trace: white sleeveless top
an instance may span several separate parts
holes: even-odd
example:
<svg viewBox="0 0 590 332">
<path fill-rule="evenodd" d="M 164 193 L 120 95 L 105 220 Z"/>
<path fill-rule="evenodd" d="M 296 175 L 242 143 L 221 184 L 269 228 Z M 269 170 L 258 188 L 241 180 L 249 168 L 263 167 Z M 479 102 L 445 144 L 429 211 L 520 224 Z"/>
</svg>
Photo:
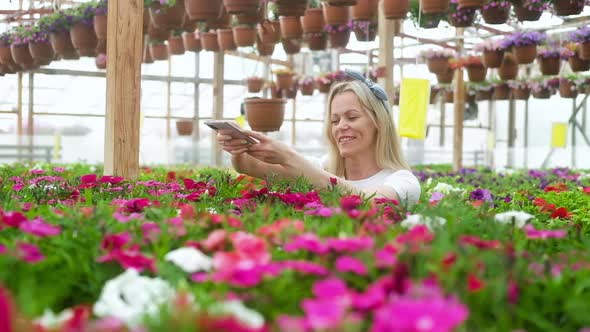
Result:
<svg viewBox="0 0 590 332">
<path fill-rule="evenodd" d="M 363 190 L 369 188 L 374 188 L 385 185 L 393 188 L 399 197 L 403 205 L 404 201 L 409 206 L 416 204 L 420 198 L 421 188 L 419 181 L 413 173 L 407 170 L 401 170 L 383 169 L 369 178 L 358 180 L 347 180 L 348 183 L 355 188 Z M 325 169 L 328 160 L 327 156 L 319 158 L 313 157 L 305 157 L 318 168 Z"/>
</svg>

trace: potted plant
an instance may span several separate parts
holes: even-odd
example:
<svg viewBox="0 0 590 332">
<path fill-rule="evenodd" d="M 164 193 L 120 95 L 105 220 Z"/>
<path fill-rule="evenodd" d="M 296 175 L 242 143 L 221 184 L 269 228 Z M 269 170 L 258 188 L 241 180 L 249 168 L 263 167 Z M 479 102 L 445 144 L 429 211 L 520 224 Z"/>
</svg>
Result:
<svg viewBox="0 0 590 332">
<path fill-rule="evenodd" d="M 274 53 L 275 43 L 266 43 L 262 42 L 259 36 L 257 34 L 256 41 L 256 49 L 259 55 L 262 56 L 270 56 Z"/>
<path fill-rule="evenodd" d="M 549 9 L 549 0 L 521 0 L 514 2 L 514 9 L 516 16 L 519 21 L 538 21 L 542 14 L 545 10 Z"/>
<path fill-rule="evenodd" d="M 468 76 L 470 82 L 481 82 L 485 80 L 487 73 L 487 69 L 482 62 L 481 57 L 475 56 L 468 56 L 468 57 L 461 59 L 462 65 L 466 68 Z"/>
<path fill-rule="evenodd" d="M 301 39 L 303 35 L 303 31 L 300 17 L 296 16 L 281 16 L 279 19 L 281 35 L 282 39 Z"/>
<path fill-rule="evenodd" d="M 309 49 L 315 51 L 321 50 L 325 50 L 327 46 L 328 41 L 326 32 L 322 31 L 323 32 L 310 32 L 304 33 L 304 40 L 308 45 Z"/>
<path fill-rule="evenodd" d="M 94 12 L 93 19 L 93 25 L 96 35 L 99 40 L 107 40 L 107 12 L 108 14 L 107 0 L 100 0 L 94 4 L 93 8 Z"/>
<path fill-rule="evenodd" d="M 560 71 L 561 65 L 562 54 L 562 50 L 554 45 L 546 45 L 540 47 L 538 51 L 537 60 L 540 70 L 543 75 L 558 75 Z"/>
<path fill-rule="evenodd" d="M 349 24 L 331 25 L 329 24 L 325 26 L 325 30 L 327 33 L 331 48 L 344 48 L 348 44 L 350 37 L 351 32 Z"/>
<path fill-rule="evenodd" d="M 283 49 L 287 55 L 291 55 L 294 54 L 299 53 L 301 49 L 301 41 L 298 39 L 282 39 L 281 42 Z"/>
<path fill-rule="evenodd" d="M 50 42 L 54 53 L 65 59 L 76 58 L 78 55 L 72 43 L 70 35 L 70 31 L 72 20 L 72 16 L 67 14 L 63 11 L 55 11 L 54 13 L 42 16 L 38 22 L 40 29 L 49 33 Z"/>
<path fill-rule="evenodd" d="M 183 42 L 184 47 L 186 51 L 195 52 L 200 52 L 202 49 L 201 40 L 198 32 L 183 32 L 182 36 Z"/>
<path fill-rule="evenodd" d="M 223 4 L 229 14 L 239 14 L 256 11 L 259 4 L 259 0 L 223 0 Z"/>
<path fill-rule="evenodd" d="M 55 56 L 54 52 L 49 41 L 49 34 L 46 30 L 44 32 L 38 24 L 32 27 L 31 33 L 29 37 L 29 50 L 31 55 L 35 62 L 41 65 L 49 65 Z"/>
<path fill-rule="evenodd" d="M 13 59 L 11 51 L 12 37 L 12 33 L 8 31 L 0 34 L 0 64 L 9 67 L 4 69 L 15 70 L 16 68 L 16 64 Z"/>
<path fill-rule="evenodd" d="M 182 120 L 177 120 L 176 122 L 176 126 L 177 132 L 179 136 L 191 136 L 193 132 L 194 122 L 194 120 L 190 119 L 184 119 Z"/>
<path fill-rule="evenodd" d="M 181 29 L 184 23 L 185 11 L 184 1 L 180 0 L 144 0 L 144 6 L 149 7 L 151 22 L 157 27 L 168 30 Z"/>
<path fill-rule="evenodd" d="M 493 99 L 496 100 L 507 100 L 510 98 L 510 94 L 511 90 L 506 81 L 494 81 L 492 82 L 493 88 Z"/>
<path fill-rule="evenodd" d="M 450 0 L 419 0 L 420 2 L 420 7 L 422 8 L 422 12 L 426 14 L 437 14 L 446 13 L 449 7 Z"/>
<path fill-rule="evenodd" d="M 450 0 L 449 10 L 448 11 L 447 20 L 452 26 L 457 27 L 467 27 L 472 26 L 475 18 L 476 8 L 474 7 L 463 7 L 459 6 L 459 0 Z"/>
<path fill-rule="evenodd" d="M 222 0 L 184 0 L 185 10 L 191 20 L 201 22 L 205 22 L 209 20 L 217 18 L 222 9 L 223 5 Z"/>
<path fill-rule="evenodd" d="M 422 61 L 425 61 L 427 65 L 430 72 L 435 74 L 440 73 L 444 73 L 448 70 L 449 66 L 449 59 L 455 57 L 455 51 L 448 49 L 430 49 L 420 52 L 419 57 Z"/>
<path fill-rule="evenodd" d="M 284 117 L 285 100 L 276 98 L 271 99 L 259 98 L 247 98 L 244 102 L 246 118 L 252 130 L 262 132 L 278 131 L 283 123 Z"/>
<path fill-rule="evenodd" d="M 279 89 L 288 89 L 293 85 L 295 73 L 290 69 L 286 68 L 287 69 L 282 69 L 274 70 L 273 73 L 275 74 L 276 78 L 276 82 Z"/>
<path fill-rule="evenodd" d="M 217 32 L 214 30 L 208 30 L 203 24 L 199 30 L 199 33 L 203 49 L 207 51 L 218 52 L 220 51 L 219 42 L 218 43 Z"/>
<path fill-rule="evenodd" d="M 12 40 L 10 48 L 14 62 L 20 66 L 23 70 L 29 70 L 33 68 L 35 63 L 31 55 L 29 48 L 29 39 L 31 34 L 32 26 L 17 26 L 13 31 L 12 36 Z"/>
<path fill-rule="evenodd" d="M 569 40 L 575 43 L 579 43 L 580 45 L 579 51 L 580 49 L 579 55 L 582 59 L 586 60 L 590 60 L 590 27 L 584 26 L 574 31 L 569 34 Z"/>
<path fill-rule="evenodd" d="M 277 17 L 282 16 L 303 16 L 308 5 L 309 0 L 274 0 L 274 4 L 276 8 Z"/>
<path fill-rule="evenodd" d="M 482 81 L 484 82 L 476 82 L 478 83 L 469 82 L 468 86 L 471 90 L 475 92 L 475 99 L 478 101 L 491 100 L 493 95 L 493 86 L 490 82 L 486 81 Z"/>
<path fill-rule="evenodd" d="M 531 88 L 527 80 L 510 80 L 512 81 L 508 81 L 508 86 L 510 87 L 513 98 L 517 100 L 528 100 L 530 97 L 531 92 Z"/>
<path fill-rule="evenodd" d="M 70 31 L 71 40 L 74 47 L 78 52 L 80 56 L 94 57 L 98 41 L 93 27 L 94 15 L 94 10 L 93 3 L 84 3 L 76 7 L 71 8 L 68 11 L 72 18 L 72 24 Z"/>
<path fill-rule="evenodd" d="M 185 53 L 184 42 L 183 44 L 182 35 L 183 31 L 181 30 L 174 30 L 171 35 L 168 39 L 168 50 L 170 55 L 181 55 Z"/>
<path fill-rule="evenodd" d="M 333 6 L 324 4 L 323 8 L 324 20 L 327 25 L 344 25 L 348 23 L 350 19 L 350 14 L 349 7 L 339 6 Z"/>
<path fill-rule="evenodd" d="M 559 80 L 559 93 L 562 98 L 567 98 L 569 99 L 576 98 L 578 94 L 578 90 L 576 85 L 575 82 L 579 77 L 575 75 L 567 75 L 569 76 L 560 77 Z"/>
<path fill-rule="evenodd" d="M 527 64 L 531 63 L 535 60 L 537 53 L 537 46 L 544 42 L 547 38 L 546 34 L 536 31 L 529 31 L 527 32 L 515 32 L 508 36 L 503 41 L 503 45 L 504 49 L 512 49 L 517 64 Z"/>
<path fill-rule="evenodd" d="M 552 3 L 554 13 L 558 16 L 562 16 L 577 15 L 581 13 L 585 6 L 586 2 L 585 0 L 551 0 L 551 5 Z"/>
<path fill-rule="evenodd" d="M 376 20 L 377 15 L 378 11 L 378 7 L 379 1 L 377 0 L 357 0 L 357 3 L 351 7 L 351 15 L 353 20 L 365 21 Z"/>
<path fill-rule="evenodd" d="M 350 22 L 351 29 L 354 31 L 357 41 L 366 42 L 375 40 L 377 33 L 377 21 L 361 20 L 354 20 Z"/>
<path fill-rule="evenodd" d="M 486 24 L 501 24 L 506 23 L 509 17 L 511 7 L 511 3 L 507 0 L 487 0 L 483 5 L 481 9 L 481 14 Z"/>
<path fill-rule="evenodd" d="M 580 44 L 576 43 L 570 43 L 572 42 L 566 44 L 562 53 L 562 57 L 566 58 L 572 71 L 577 72 L 590 70 L 590 60 L 585 60 L 580 57 Z"/>
<path fill-rule="evenodd" d="M 485 41 L 474 46 L 474 51 L 482 53 L 482 63 L 485 67 L 490 68 L 498 68 L 501 66 L 504 56 L 505 51 L 501 41 L 499 40 L 489 39 Z"/>
<path fill-rule="evenodd" d="M 169 56 L 169 52 L 168 48 L 163 40 L 150 40 L 149 42 L 150 54 L 151 58 L 155 61 L 158 61 L 167 60 Z"/>
<path fill-rule="evenodd" d="M 254 45 L 256 40 L 256 30 L 254 25 L 248 24 L 242 24 L 235 22 L 232 28 L 233 36 L 235 42 L 238 47 L 248 47 Z"/>
<path fill-rule="evenodd" d="M 515 60 L 513 54 L 509 52 L 505 52 L 502 63 L 498 70 L 499 77 L 503 80 L 511 80 L 515 79 L 518 74 L 518 65 Z"/>
<path fill-rule="evenodd" d="M 315 81 L 313 77 L 309 77 L 307 76 L 299 79 L 298 83 L 299 89 L 300 90 L 302 95 L 309 96 L 313 95 L 315 88 Z"/>
<path fill-rule="evenodd" d="M 405 19 L 408 13 L 410 5 L 410 0 L 383 0 L 382 5 L 382 9 L 386 18 L 389 19 Z"/>
<path fill-rule="evenodd" d="M 559 78 L 555 78 L 537 77 L 539 78 L 534 78 L 530 80 L 530 85 L 532 94 L 534 98 L 541 99 L 549 99 L 556 91 L 559 86 Z"/>
<path fill-rule="evenodd" d="M 322 74 L 316 78 L 316 82 L 318 87 L 318 91 L 321 93 L 329 93 L 330 90 L 333 83 L 332 73 L 325 73 L 323 74 Z"/>
<path fill-rule="evenodd" d="M 237 46 L 235 42 L 232 29 L 227 28 L 229 29 L 217 29 L 217 35 L 218 43 L 220 51 L 233 51 L 237 49 Z"/>
<path fill-rule="evenodd" d="M 264 83 L 264 79 L 260 77 L 256 76 L 249 76 L 251 77 L 246 78 L 246 83 L 248 92 L 251 93 L 258 93 L 262 90 Z"/>
<path fill-rule="evenodd" d="M 323 14 L 323 10 L 321 7 L 319 0 L 311 0 L 309 6 L 305 11 L 305 15 L 300 18 L 302 27 L 304 33 L 318 33 L 324 31 L 325 22 Z"/>
</svg>

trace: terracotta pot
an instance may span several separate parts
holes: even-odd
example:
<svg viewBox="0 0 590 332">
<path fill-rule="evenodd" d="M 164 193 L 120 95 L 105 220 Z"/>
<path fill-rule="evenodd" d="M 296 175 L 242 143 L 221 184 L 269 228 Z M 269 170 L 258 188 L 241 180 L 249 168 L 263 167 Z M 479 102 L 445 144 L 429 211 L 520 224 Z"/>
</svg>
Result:
<svg viewBox="0 0 590 332">
<path fill-rule="evenodd" d="M 568 62 L 572 71 L 577 72 L 586 71 L 590 69 L 590 61 L 581 59 L 579 55 L 575 53 L 575 55 L 569 58 L 568 57 Z"/>
<path fill-rule="evenodd" d="M 185 53 L 185 50 L 182 38 L 181 36 L 171 36 L 168 40 L 168 50 L 170 55 L 181 55 Z"/>
<path fill-rule="evenodd" d="M 294 54 L 299 53 L 301 48 L 301 44 L 300 40 L 296 39 L 283 39 L 282 38 L 281 43 L 286 54 L 290 55 Z"/>
<path fill-rule="evenodd" d="M 142 62 L 146 64 L 150 64 L 154 62 L 153 58 L 151 57 L 151 53 L 149 45 L 146 44 L 144 48 L 143 55 L 143 60 Z"/>
<path fill-rule="evenodd" d="M 173 30 L 179 30 L 183 26 L 185 15 L 185 11 L 184 2 L 178 1 L 175 5 L 171 7 L 167 7 L 163 6 L 158 3 L 154 3 L 150 9 L 150 13 L 151 21 L 155 26 L 162 29 Z"/>
<path fill-rule="evenodd" d="M 82 23 L 77 23 L 70 28 L 70 33 L 73 46 L 78 52 L 80 56 L 94 57 L 97 44 L 98 41 L 96 36 L 92 25 L 86 25 Z"/>
<path fill-rule="evenodd" d="M 68 31 L 63 31 L 57 32 L 50 33 L 50 42 L 53 50 L 57 55 L 61 56 L 65 53 L 72 53 L 72 51 L 76 52 L 75 51 L 74 47 L 71 41 L 70 32 Z"/>
<path fill-rule="evenodd" d="M 485 9 L 481 9 L 481 14 L 486 24 L 502 24 L 506 23 L 509 17 L 510 11 L 510 6 L 506 7 L 488 7 Z"/>
<path fill-rule="evenodd" d="M 182 26 L 181 25 L 181 30 L 187 32 L 194 32 L 197 28 L 198 21 L 191 21 L 187 14 L 185 12 L 185 16 L 183 22 L 184 22 Z"/>
<path fill-rule="evenodd" d="M 247 82 L 247 88 L 249 93 L 257 93 L 261 91 L 264 84 L 264 79 L 257 77 L 255 78 L 251 78 L 247 79 L 246 84 Z"/>
<path fill-rule="evenodd" d="M 302 95 L 309 96 L 313 95 L 315 89 L 315 85 L 313 83 L 311 84 L 300 85 L 299 88 L 300 90 Z"/>
<path fill-rule="evenodd" d="M 153 23 L 150 22 L 147 33 L 150 40 L 162 40 L 160 41 L 166 40 L 170 37 L 171 33 L 171 31 L 169 30 L 156 27 Z"/>
<path fill-rule="evenodd" d="M 350 19 L 350 12 L 349 7 L 345 7 L 335 6 L 324 5 L 323 8 L 324 19 L 327 25 L 343 25 L 347 24 Z"/>
<path fill-rule="evenodd" d="M 519 21 L 538 21 L 542 15 L 542 11 L 530 10 L 525 7 L 521 5 L 516 5 L 515 4 L 514 9 L 516 16 Z"/>
<path fill-rule="evenodd" d="M 220 14 L 223 6 L 222 0 L 184 0 L 185 10 L 191 20 L 203 22 L 208 20 L 217 18 Z"/>
<path fill-rule="evenodd" d="M 552 91 L 547 88 L 542 88 L 544 89 L 534 90 L 533 89 L 532 94 L 534 98 L 541 99 L 548 99 L 552 96 L 551 92 Z"/>
<path fill-rule="evenodd" d="M 476 93 L 476 100 L 478 101 L 491 100 L 493 95 L 493 89 L 490 89 L 486 90 L 477 90 Z"/>
<path fill-rule="evenodd" d="M 455 27 L 469 27 L 473 25 L 475 18 L 475 10 L 468 9 L 464 9 L 461 14 L 457 13 L 458 17 L 462 17 L 459 19 L 455 16 L 454 16 L 449 13 L 447 17 L 448 17 L 448 20 L 449 24 Z"/>
<path fill-rule="evenodd" d="M 276 83 L 278 88 L 281 89 L 288 89 L 292 86 L 294 81 L 293 79 L 294 75 L 292 74 L 285 73 L 283 74 L 277 74 L 276 77 Z"/>
<path fill-rule="evenodd" d="M 405 19 L 409 10 L 409 0 L 383 0 L 383 10 L 384 14 L 387 19 Z"/>
<path fill-rule="evenodd" d="M 324 22 L 323 10 L 320 8 L 308 8 L 305 13 L 305 15 L 301 17 L 301 21 L 302 29 L 304 33 L 319 33 L 324 31 L 325 21 Z"/>
<path fill-rule="evenodd" d="M 422 13 L 427 14 L 432 14 L 445 13 L 448 11 L 449 5 L 450 0 L 420 0 L 420 4 L 422 9 Z"/>
<path fill-rule="evenodd" d="M 484 51 L 483 53 L 482 62 L 486 68 L 498 68 L 501 66 L 504 56 L 504 51 L 502 50 L 498 50 L 494 51 Z"/>
<path fill-rule="evenodd" d="M 276 0 L 275 2 L 278 16 L 303 16 L 308 5 L 308 0 Z"/>
<path fill-rule="evenodd" d="M 282 96 L 281 90 L 277 87 L 276 83 L 272 82 L 271 82 L 269 87 L 270 93 L 272 99 L 280 99 L 284 98 Z"/>
<path fill-rule="evenodd" d="M 318 91 L 321 93 L 329 93 L 332 85 L 332 82 L 326 83 L 318 82 Z"/>
<path fill-rule="evenodd" d="M 590 60 L 590 42 L 584 42 L 586 43 L 581 43 L 579 53 L 581 59 L 586 60 Z"/>
<path fill-rule="evenodd" d="M 539 64 L 540 69 L 543 75 L 558 75 L 560 71 L 561 62 L 561 58 L 559 57 L 543 57 L 539 56 L 538 58 L 537 56 L 537 61 Z"/>
<path fill-rule="evenodd" d="M 247 120 L 252 130 L 263 132 L 278 131 L 283 123 L 284 115 L 285 101 L 281 99 L 269 99 L 260 98 L 256 99 L 246 99 L 244 102 Z"/>
<path fill-rule="evenodd" d="M 11 49 L 9 46 L 1 46 L 0 49 L 0 63 L 7 66 L 13 67 L 16 65 L 12 56 Z"/>
<path fill-rule="evenodd" d="M 230 24 L 231 16 L 226 12 L 224 7 L 222 6 L 221 12 L 217 17 L 210 19 L 206 21 L 206 26 L 210 29 L 228 29 L 230 28 Z"/>
<path fill-rule="evenodd" d="M 106 40 L 107 38 L 107 15 L 95 15 L 93 19 L 93 24 L 95 33 L 98 39 L 101 39 Z"/>
<path fill-rule="evenodd" d="M 198 33 L 192 32 L 186 32 L 182 34 L 183 44 L 186 51 L 196 52 L 200 52 L 202 49 L 201 41 L 200 37 Z"/>
<path fill-rule="evenodd" d="M 233 37 L 233 33 L 232 29 L 220 29 L 218 30 L 217 31 L 217 37 L 220 51 L 232 51 L 237 49 L 237 46 L 235 42 Z"/>
<path fill-rule="evenodd" d="M 215 52 L 219 52 L 221 50 L 220 49 L 216 32 L 202 32 L 204 33 L 200 33 L 200 36 L 203 49 L 209 51 Z"/>
<path fill-rule="evenodd" d="M 430 58 L 425 61 L 427 61 L 427 65 L 430 72 L 436 74 L 445 72 L 449 67 L 448 58 Z"/>
<path fill-rule="evenodd" d="M 259 22 L 263 21 L 264 17 L 264 11 L 265 7 L 263 5 L 259 5 L 256 11 L 245 12 L 240 14 L 236 14 L 235 17 L 238 24 L 243 25 L 254 25 L 258 23 Z"/>
<path fill-rule="evenodd" d="M 280 35 L 281 31 L 280 26 L 280 21 L 265 21 L 257 24 L 257 29 L 258 35 L 262 42 L 266 44 L 277 44 L 280 39 Z"/>
<path fill-rule="evenodd" d="M 254 27 L 241 25 L 243 26 L 237 26 L 233 28 L 232 27 L 234 41 L 238 47 L 244 47 L 253 46 L 256 40 L 256 31 Z"/>
<path fill-rule="evenodd" d="M 450 68 L 448 68 L 444 71 L 439 73 L 436 73 L 436 75 L 437 79 L 440 84 L 448 84 L 452 83 L 454 75 L 454 70 Z"/>
<path fill-rule="evenodd" d="M 272 43 L 264 43 L 259 39 L 261 38 L 257 37 L 256 47 L 259 55 L 262 56 L 272 56 L 276 44 Z"/>
<path fill-rule="evenodd" d="M 537 49 L 536 45 L 528 45 L 526 46 L 514 46 L 513 49 L 513 53 L 517 64 L 528 64 L 532 63 L 535 59 L 537 54 Z"/>
<path fill-rule="evenodd" d="M 458 0 L 458 7 L 461 8 L 478 8 L 482 7 L 485 3 L 485 0 Z"/>
<path fill-rule="evenodd" d="M 508 100 L 510 97 L 510 91 L 511 91 L 508 85 L 506 84 L 499 84 L 494 87 L 493 98 L 495 100 Z"/>
<path fill-rule="evenodd" d="M 514 56 L 510 53 L 505 53 L 504 58 L 504 59 L 501 66 L 499 67 L 498 72 L 499 75 L 502 80 L 510 80 L 515 79 L 518 73 L 518 66 L 514 60 Z"/>
<path fill-rule="evenodd" d="M 325 0 L 326 3 L 332 6 L 353 6 L 357 4 L 359 0 Z"/>
<path fill-rule="evenodd" d="M 288 99 L 295 99 L 297 94 L 298 89 L 293 87 L 290 88 L 281 90 L 281 96 Z"/>
<path fill-rule="evenodd" d="M 345 48 L 347 45 L 349 41 L 351 32 L 350 30 L 345 30 L 347 31 L 340 31 L 342 32 L 337 31 L 328 33 L 329 40 L 331 49 L 332 48 Z"/>
<path fill-rule="evenodd" d="M 327 35 L 324 33 L 308 33 L 304 34 L 304 39 L 308 45 L 309 49 L 313 51 L 324 50 L 327 48 L 327 40 L 328 42 Z"/>
<path fill-rule="evenodd" d="M 150 44 L 149 49 L 150 47 L 150 53 L 151 57 L 154 61 L 158 61 L 167 60 L 169 56 L 169 52 L 167 46 L 163 43 L 152 43 L 154 44 Z"/>
<path fill-rule="evenodd" d="M 39 43 L 35 43 L 29 42 L 29 50 L 31 55 L 35 62 L 41 65 L 48 65 L 55 58 L 55 54 L 49 42 Z"/>
<path fill-rule="evenodd" d="M 300 17 L 294 16 L 280 16 L 280 22 L 281 38 L 286 39 L 301 39 L 303 35 L 303 32 Z"/>
<path fill-rule="evenodd" d="M 193 132 L 194 123 L 193 120 L 177 120 L 176 122 L 176 126 L 177 132 L 179 136 L 191 136 Z"/>
<path fill-rule="evenodd" d="M 568 80 L 560 80 L 559 89 L 559 93 L 562 98 L 569 98 L 569 99 L 577 97 L 578 93 L 577 89 L 574 83 Z"/>
<path fill-rule="evenodd" d="M 448 90 L 444 92 L 444 97 L 445 103 L 454 103 L 454 92 L 452 90 Z"/>
<path fill-rule="evenodd" d="M 378 8 L 379 0 L 358 0 L 356 5 L 351 7 L 351 15 L 353 20 L 372 20 L 376 18 L 378 12 Z"/>
<path fill-rule="evenodd" d="M 531 93 L 531 89 L 527 87 L 523 88 L 512 88 L 511 91 L 513 98 L 517 100 L 528 100 L 530 97 Z"/>
<path fill-rule="evenodd" d="M 357 41 L 367 42 L 376 40 L 375 39 L 377 34 L 377 29 L 374 27 L 370 27 L 370 25 L 367 29 L 356 27 L 353 30 L 355 34 Z"/>
<path fill-rule="evenodd" d="M 583 10 L 585 5 L 584 1 L 574 0 L 554 0 L 553 4 L 553 8 L 557 16 L 563 16 L 576 15 L 580 14 Z"/>
<path fill-rule="evenodd" d="M 35 63 L 32 57 L 30 52 L 28 43 L 18 45 L 12 44 L 10 48 L 14 62 L 20 66 L 23 69 L 27 70 L 32 69 Z"/>
<path fill-rule="evenodd" d="M 469 81 L 474 82 L 481 82 L 485 81 L 487 73 L 487 68 L 482 65 L 470 65 L 466 67 L 469 80 Z"/>
<path fill-rule="evenodd" d="M 107 52 L 107 40 L 103 39 L 98 39 L 97 42 L 97 46 L 95 50 L 96 55 L 101 54 L 106 54 Z"/>
<path fill-rule="evenodd" d="M 226 9 L 229 14 L 239 14 L 247 12 L 252 12 L 256 11 L 259 5 L 259 0 L 223 0 L 223 3 Z"/>
</svg>

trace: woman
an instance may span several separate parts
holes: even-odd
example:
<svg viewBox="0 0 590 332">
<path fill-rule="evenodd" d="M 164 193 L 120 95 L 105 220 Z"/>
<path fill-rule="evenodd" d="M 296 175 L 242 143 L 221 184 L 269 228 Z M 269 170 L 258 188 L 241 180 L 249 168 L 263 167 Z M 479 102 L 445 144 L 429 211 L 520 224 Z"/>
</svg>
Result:
<svg viewBox="0 0 590 332">
<path fill-rule="evenodd" d="M 337 184 L 352 192 L 397 200 L 403 204 L 412 205 L 418 201 L 420 194 L 420 185 L 403 158 L 391 111 L 387 105 L 387 96 L 380 86 L 356 72 L 347 71 L 348 76 L 355 80 L 337 83 L 333 88 L 328 98 L 328 111 L 325 121 L 325 135 L 328 141 L 329 154 L 320 161 L 309 160 L 296 152 L 292 147 L 257 132 L 245 131 L 248 135 L 258 140 L 259 144 L 249 145 L 243 140 L 233 138 L 223 131 L 218 132 L 217 138 L 224 150 L 232 154 L 232 163 L 236 171 L 259 178 L 263 178 L 270 174 L 293 178 L 299 176 L 305 176 L 317 189 L 331 185 L 331 178 L 336 178 Z"/>
</svg>

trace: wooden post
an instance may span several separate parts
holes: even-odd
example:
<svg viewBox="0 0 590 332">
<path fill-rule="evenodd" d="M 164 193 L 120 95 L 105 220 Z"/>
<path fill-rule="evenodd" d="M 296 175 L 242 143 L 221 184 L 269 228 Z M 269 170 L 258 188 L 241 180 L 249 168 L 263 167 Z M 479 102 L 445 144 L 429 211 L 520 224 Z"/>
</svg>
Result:
<svg viewBox="0 0 590 332">
<path fill-rule="evenodd" d="M 168 79 L 166 83 L 166 121 L 165 119 L 166 125 L 166 139 L 170 141 L 171 135 L 171 79 L 170 81 L 172 66 L 171 60 L 171 57 L 170 55 L 167 61 L 167 77 Z"/>
<path fill-rule="evenodd" d="M 516 135 L 515 122 L 516 113 L 515 112 L 515 102 L 514 98 L 510 95 L 509 105 L 508 132 L 507 155 L 507 166 L 510 168 L 514 167 L 514 152 Z"/>
<path fill-rule="evenodd" d="M 445 143 L 445 123 L 446 123 L 445 119 L 445 115 L 446 107 L 444 98 L 440 98 L 439 102 L 440 104 L 440 111 L 441 115 L 440 120 L 439 143 L 440 148 L 444 147 Z"/>
<path fill-rule="evenodd" d="M 394 33 L 395 26 L 393 20 L 386 20 L 383 10 L 379 10 L 378 21 L 379 45 L 379 59 L 378 63 L 380 67 L 385 67 L 385 77 L 379 78 L 378 83 L 383 87 L 387 94 L 390 105 L 393 103 L 394 93 L 393 75 L 394 59 L 394 54 L 393 50 L 394 46 Z"/>
<path fill-rule="evenodd" d="M 144 0 L 110 0 L 108 8 L 108 43 L 107 56 L 108 60 L 107 73 L 107 96 L 105 126 L 105 155 L 104 174 L 109 175 L 114 175 L 132 179 L 137 178 L 139 171 L 140 109 L 141 69 L 143 46 L 143 22 Z"/>
<path fill-rule="evenodd" d="M 462 68 L 457 68 L 455 72 L 454 83 L 455 83 L 454 98 L 454 128 L 453 151 L 453 169 L 456 171 L 462 168 L 463 140 L 463 126 L 465 102 L 465 93 L 464 74 Z M 463 28 L 457 28 L 456 30 L 457 42 L 457 49 L 460 57 L 462 55 L 463 47 L 463 40 L 462 38 L 464 34 Z"/>
<path fill-rule="evenodd" d="M 529 125 L 529 101 L 528 99 L 524 101 L 525 105 L 524 114 L 524 163 L 524 168 L 528 168 L 528 147 Z"/>
<path fill-rule="evenodd" d="M 23 135 L 23 131 L 22 100 L 22 86 L 23 76 L 22 72 L 18 72 L 17 91 L 17 134 L 19 137 Z"/>
<path fill-rule="evenodd" d="M 198 144 L 200 137 L 200 132 L 199 123 L 200 113 L 199 109 L 200 107 L 199 103 L 200 99 L 200 52 L 196 52 L 198 53 L 194 53 L 195 68 L 194 79 L 193 104 L 194 108 L 193 121 L 193 137 L 192 135 L 193 142 L 194 155 L 193 163 L 199 164 L 200 149 Z"/>
<path fill-rule="evenodd" d="M 224 52 L 216 52 L 214 55 L 213 82 L 213 111 L 212 115 L 214 120 L 219 120 L 223 119 L 223 99 L 224 93 L 223 89 L 224 67 Z M 213 162 L 215 166 L 221 166 L 222 162 L 222 151 L 215 137 L 215 134 L 212 134 L 212 146 L 214 159 Z"/>
<path fill-rule="evenodd" d="M 28 116 L 28 120 L 27 131 L 28 141 L 30 160 L 32 161 L 34 160 L 33 156 L 33 152 L 34 122 L 34 73 L 29 71 L 28 86 Z"/>
</svg>

